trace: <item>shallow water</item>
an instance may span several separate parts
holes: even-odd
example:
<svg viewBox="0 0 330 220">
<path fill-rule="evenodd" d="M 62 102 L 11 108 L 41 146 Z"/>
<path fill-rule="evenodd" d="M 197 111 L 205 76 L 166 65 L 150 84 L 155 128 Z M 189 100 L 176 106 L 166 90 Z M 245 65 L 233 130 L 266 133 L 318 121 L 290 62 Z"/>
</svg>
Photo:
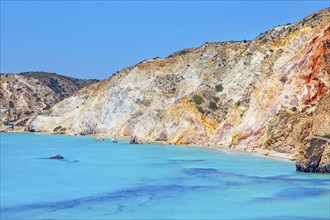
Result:
<svg viewBox="0 0 330 220">
<path fill-rule="evenodd" d="M 107 140 L 103 142 L 94 142 L 92 137 L 74 137 L 61 135 L 28 134 L 20 133 L 1 133 L 1 219 L 289 219 L 330 219 L 330 175 L 299 173 L 295 171 L 294 163 L 280 160 L 273 160 L 242 153 L 231 153 L 224 151 L 194 147 L 179 147 L 147 144 L 139 145 L 131 145 L 124 141 L 114 144 Z M 64 156 L 66 160 L 52 160 L 46 158 L 59 154 Z"/>
</svg>

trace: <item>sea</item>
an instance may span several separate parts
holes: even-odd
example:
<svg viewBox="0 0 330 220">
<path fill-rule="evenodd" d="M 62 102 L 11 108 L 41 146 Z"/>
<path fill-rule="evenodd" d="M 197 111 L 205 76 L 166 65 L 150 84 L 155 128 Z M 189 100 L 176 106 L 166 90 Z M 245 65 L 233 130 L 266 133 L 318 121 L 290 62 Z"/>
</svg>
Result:
<svg viewBox="0 0 330 220">
<path fill-rule="evenodd" d="M 152 144 L 131 144 L 123 140 L 113 144 L 109 138 L 102 142 L 95 142 L 93 137 L 43 134 L 35 133 L 1 133 L 1 219 L 250 219 L 263 220 L 267 219 L 326 220 L 330 219 L 330 174 L 321 174 L 296 172 L 294 162 L 260 157 L 250 154 L 210 148 Z M 48 159 L 53 155 L 62 155 L 64 160 Z"/>
</svg>

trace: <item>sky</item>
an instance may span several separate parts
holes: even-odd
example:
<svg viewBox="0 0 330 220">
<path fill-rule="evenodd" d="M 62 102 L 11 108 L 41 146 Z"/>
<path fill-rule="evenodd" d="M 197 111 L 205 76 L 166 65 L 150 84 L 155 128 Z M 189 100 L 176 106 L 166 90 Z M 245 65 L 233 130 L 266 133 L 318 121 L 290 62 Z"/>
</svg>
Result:
<svg viewBox="0 0 330 220">
<path fill-rule="evenodd" d="M 278 25 L 295 22 L 318 10 L 329 7 L 329 0 L 320 0 L 288 1 L 284 0 L 270 1 L 225 1 L 221 0 L 215 1 L 65 1 L 11 1 L 1 0 L 1 54 L 0 73 L 15 73 L 31 71 L 38 71 L 53 72 L 72 77 L 88 79 L 92 78 L 103 79 L 124 68 L 135 64 L 143 60 L 159 57 L 165 57 L 176 51 L 186 48 L 197 47 L 207 42 L 215 42 L 235 40 L 253 39 L 261 33 Z"/>
</svg>

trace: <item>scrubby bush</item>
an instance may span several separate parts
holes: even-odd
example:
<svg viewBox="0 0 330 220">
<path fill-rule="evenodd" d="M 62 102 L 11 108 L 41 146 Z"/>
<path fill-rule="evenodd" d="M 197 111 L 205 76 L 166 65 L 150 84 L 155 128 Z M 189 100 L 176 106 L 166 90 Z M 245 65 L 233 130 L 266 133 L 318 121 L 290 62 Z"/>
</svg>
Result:
<svg viewBox="0 0 330 220">
<path fill-rule="evenodd" d="M 35 112 L 33 111 L 28 111 L 30 110 L 24 112 L 25 115 L 30 115 Z"/>
<path fill-rule="evenodd" d="M 198 95 L 194 95 L 193 98 L 192 98 L 195 103 L 195 104 L 200 105 L 204 102 L 203 98 L 202 97 Z"/>
<path fill-rule="evenodd" d="M 326 134 L 322 136 L 322 137 L 330 139 L 330 134 Z"/>
<path fill-rule="evenodd" d="M 219 98 L 215 96 L 214 95 L 213 99 L 216 103 L 217 102 L 221 99 Z"/>
<path fill-rule="evenodd" d="M 215 102 L 211 101 L 210 100 L 209 107 L 211 110 L 215 110 L 219 109 L 219 108 Z"/>
<path fill-rule="evenodd" d="M 199 112 L 203 114 L 205 113 L 204 109 L 200 106 L 196 106 Z"/>
<path fill-rule="evenodd" d="M 13 102 L 11 100 L 9 103 L 9 107 L 12 108 L 14 108 L 15 107 Z"/>
<path fill-rule="evenodd" d="M 223 87 L 222 84 L 217 84 L 219 85 L 215 85 L 217 86 L 215 87 L 217 92 L 219 92 L 223 91 Z"/>
</svg>

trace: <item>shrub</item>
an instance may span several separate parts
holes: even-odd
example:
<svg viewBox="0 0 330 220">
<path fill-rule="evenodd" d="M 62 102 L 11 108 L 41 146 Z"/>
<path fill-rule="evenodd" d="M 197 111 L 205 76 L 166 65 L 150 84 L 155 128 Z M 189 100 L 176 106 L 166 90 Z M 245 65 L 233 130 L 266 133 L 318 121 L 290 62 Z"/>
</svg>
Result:
<svg viewBox="0 0 330 220">
<path fill-rule="evenodd" d="M 279 80 L 283 83 L 285 83 L 287 81 L 287 77 L 284 75 L 282 75 Z"/>
<path fill-rule="evenodd" d="M 306 112 L 308 108 L 308 106 L 307 106 L 301 110 L 302 113 Z"/>
<path fill-rule="evenodd" d="M 297 108 L 295 106 L 290 109 L 294 112 L 297 111 Z"/>
<path fill-rule="evenodd" d="M 203 114 L 205 113 L 205 112 L 201 106 L 196 106 L 199 112 Z"/>
<path fill-rule="evenodd" d="M 217 86 L 215 87 L 217 92 L 219 92 L 223 91 L 223 87 L 222 84 L 217 84 L 219 85 L 215 85 Z"/>
<path fill-rule="evenodd" d="M 221 99 L 219 98 L 215 96 L 214 95 L 213 99 L 216 103 L 217 102 Z"/>
<path fill-rule="evenodd" d="M 322 136 L 322 137 L 330 139 L 330 134 L 326 134 Z"/>
<path fill-rule="evenodd" d="M 209 107 L 211 110 L 215 110 L 219 109 L 219 108 L 215 102 L 211 101 L 210 100 Z"/>
<path fill-rule="evenodd" d="M 200 105 L 204 102 L 203 98 L 202 97 L 198 95 L 194 95 L 193 98 L 192 98 L 195 103 L 195 104 Z"/>
<path fill-rule="evenodd" d="M 11 100 L 9 103 L 9 107 L 12 108 L 14 108 L 15 107 L 13 102 Z"/>
<path fill-rule="evenodd" d="M 26 111 L 23 113 L 26 115 L 30 115 L 34 112 L 32 111 L 28 111 L 30 110 Z"/>
</svg>

